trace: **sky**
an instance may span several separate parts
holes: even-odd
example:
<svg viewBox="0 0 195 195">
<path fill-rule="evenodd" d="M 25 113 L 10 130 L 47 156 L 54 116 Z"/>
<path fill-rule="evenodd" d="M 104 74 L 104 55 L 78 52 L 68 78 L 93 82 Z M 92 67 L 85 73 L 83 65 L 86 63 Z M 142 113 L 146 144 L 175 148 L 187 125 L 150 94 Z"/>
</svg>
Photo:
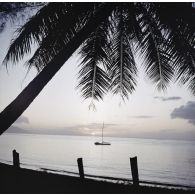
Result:
<svg viewBox="0 0 195 195">
<path fill-rule="evenodd" d="M 78 83 L 77 78 L 79 67 L 80 58 L 76 52 L 64 65 L 42 91 L 39 95 L 17 121 L 6 131 L 17 133 L 32 133 L 70 135 L 85 135 L 100 136 L 103 121 L 105 125 L 104 136 L 131 137 L 167 139 L 174 139 L 195 140 L 195 98 L 187 88 L 188 87 L 172 83 L 166 92 L 159 92 L 143 72 L 143 68 L 139 71 L 138 85 L 135 92 L 129 96 L 129 100 L 124 103 L 120 98 L 111 94 L 106 95 L 103 101 L 95 102 L 96 106 L 96 111 L 89 110 L 89 105 L 91 100 L 85 100 L 81 97 L 81 93 L 76 87 Z M 27 73 L 27 68 L 24 64 L 26 60 L 31 56 L 29 55 L 22 61 L 15 65 L 9 64 L 8 69 L 4 66 L 0 65 L 0 111 L 2 111 L 25 87 L 37 74 L 36 70 L 32 69 Z M 0 63 L 3 61 L 11 40 L 14 37 L 13 32 L 18 28 L 17 24 L 6 28 L 4 32 L 0 34 Z M 143 67 L 142 62 L 139 56 L 136 56 L 136 62 L 139 66 Z"/>
</svg>

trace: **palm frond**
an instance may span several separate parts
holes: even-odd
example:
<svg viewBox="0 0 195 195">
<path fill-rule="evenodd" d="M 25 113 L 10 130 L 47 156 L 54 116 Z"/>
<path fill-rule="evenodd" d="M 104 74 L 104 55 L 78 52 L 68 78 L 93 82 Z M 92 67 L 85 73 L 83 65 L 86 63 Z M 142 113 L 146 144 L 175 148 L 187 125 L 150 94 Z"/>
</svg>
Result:
<svg viewBox="0 0 195 195">
<path fill-rule="evenodd" d="M 166 40 L 167 40 L 168 51 L 172 58 L 173 66 L 175 70 L 175 74 L 176 78 L 180 83 L 184 84 L 188 83 L 189 88 L 193 94 L 195 93 L 194 88 L 195 84 L 194 80 L 195 72 L 195 22 L 194 24 L 195 16 L 195 10 L 190 2 L 185 3 L 166 3 L 152 4 L 153 9 L 156 13 L 155 14 L 157 19 L 163 28 L 167 30 Z M 168 17 L 171 15 L 173 17 Z"/>
<path fill-rule="evenodd" d="M 78 87 L 81 88 L 82 95 L 85 99 L 88 98 L 94 99 L 98 100 L 103 98 L 103 96 L 108 90 L 108 88 L 110 84 L 110 80 L 107 73 L 108 55 L 107 51 L 109 47 L 108 38 L 109 25 L 108 18 L 106 20 L 99 25 L 84 43 L 81 47 L 80 49 L 80 53 L 82 58 L 81 67 L 78 78 L 79 78 L 79 83 Z"/>
<path fill-rule="evenodd" d="M 144 57 L 144 64 L 146 73 L 151 80 L 155 83 L 157 84 L 157 89 L 161 90 L 165 90 L 172 79 L 174 74 L 174 71 L 172 66 L 171 65 L 172 61 L 172 57 L 169 52 L 169 48 L 165 37 L 166 35 L 161 28 L 162 27 L 158 24 L 158 20 L 152 17 L 154 13 L 148 11 L 146 7 L 142 6 L 142 13 L 143 13 L 140 19 L 142 22 L 142 28 L 144 33 L 144 37 L 142 41 L 141 42 L 141 48 L 142 54 Z"/>
<path fill-rule="evenodd" d="M 26 19 L 33 15 L 33 12 L 36 11 L 45 5 L 46 5 L 46 3 L 28 2 L 20 2 L 22 3 L 16 2 L 0 2 L 0 34 L 8 25 L 12 25 L 15 21 L 19 22 L 24 20 L 22 19 Z"/>
<path fill-rule="evenodd" d="M 112 42 L 111 49 L 112 53 L 111 54 L 112 63 L 110 71 L 111 79 L 112 77 L 111 89 L 114 94 L 119 94 L 123 100 L 128 99 L 128 94 L 133 92 L 134 88 L 135 90 L 136 82 L 137 70 L 132 50 L 131 34 L 127 25 L 126 26 L 127 22 L 128 19 L 127 14 L 121 7 L 115 11 L 114 20 L 115 20 L 114 29 L 114 33 L 112 37 L 111 44 Z"/>
<path fill-rule="evenodd" d="M 195 34 L 190 36 L 186 35 L 185 31 L 186 30 L 182 28 L 182 31 L 181 29 L 177 29 L 177 33 L 170 33 L 172 48 L 171 47 L 171 52 L 174 57 L 174 64 L 176 71 L 176 78 L 180 83 L 184 84 L 188 82 L 192 83 L 189 85 L 195 85 L 195 83 L 193 83 L 194 79 L 192 79 L 195 75 L 195 41 L 194 43 L 195 38 Z M 192 91 L 193 87 L 189 87 Z M 195 93 L 194 91 L 191 92 Z M 189 32 L 186 33 L 189 34 Z"/>
<path fill-rule="evenodd" d="M 109 85 L 109 78 L 104 70 L 96 64 L 95 60 L 90 60 L 82 69 L 79 73 L 81 76 L 78 78 L 80 79 L 78 87 L 81 87 L 82 97 L 86 98 L 84 99 L 90 98 L 93 100 L 98 100 L 103 98 L 103 96 L 108 89 Z"/>
<path fill-rule="evenodd" d="M 6 56 L 4 60 L 4 64 L 7 64 L 8 61 L 12 61 L 14 63 L 18 62 L 19 60 L 23 58 L 25 54 L 30 53 L 31 49 L 31 47 L 34 43 L 39 44 L 42 40 L 44 38 L 55 28 L 58 22 L 60 17 L 63 17 L 66 13 L 66 11 L 73 5 L 70 3 L 49 3 L 41 9 L 40 9 L 38 13 L 34 16 L 24 25 L 19 29 L 18 30 L 18 36 L 14 39 L 13 39 L 9 49 Z"/>
<path fill-rule="evenodd" d="M 136 47 L 136 49 L 139 49 L 139 42 L 140 44 L 143 38 L 143 34 L 141 26 L 142 26 L 141 24 L 140 17 L 142 13 L 140 9 L 140 3 L 124 3 L 123 5 L 123 9 L 126 15 L 125 26 L 126 24 L 127 31 L 131 40 L 131 41 L 133 44 L 137 44 Z"/>
<path fill-rule="evenodd" d="M 188 83 L 188 87 L 191 91 L 194 96 L 195 94 L 195 75 L 191 76 L 192 77 L 188 80 L 189 82 Z"/>
<path fill-rule="evenodd" d="M 55 29 L 54 29 L 44 38 L 43 39 L 40 44 L 39 47 L 31 59 L 27 62 L 27 66 L 32 67 L 32 66 L 36 67 L 38 71 L 41 71 L 53 58 L 55 56 L 63 49 L 66 45 L 75 35 L 86 23 L 89 19 L 92 12 L 93 7 L 93 3 L 86 3 L 84 7 L 83 5 L 82 8 L 79 3 L 75 3 L 66 12 L 62 17 L 58 19 L 58 24 L 56 24 Z"/>
<path fill-rule="evenodd" d="M 190 2 L 180 3 L 175 3 L 171 2 L 173 3 L 150 3 L 150 12 L 154 14 L 156 16 L 156 20 L 158 20 L 163 27 L 163 28 L 167 28 L 170 30 L 174 30 L 178 27 L 183 23 L 184 24 L 194 31 L 195 29 L 195 25 L 194 21 L 195 17 L 195 10 L 192 6 L 192 3 Z"/>
</svg>

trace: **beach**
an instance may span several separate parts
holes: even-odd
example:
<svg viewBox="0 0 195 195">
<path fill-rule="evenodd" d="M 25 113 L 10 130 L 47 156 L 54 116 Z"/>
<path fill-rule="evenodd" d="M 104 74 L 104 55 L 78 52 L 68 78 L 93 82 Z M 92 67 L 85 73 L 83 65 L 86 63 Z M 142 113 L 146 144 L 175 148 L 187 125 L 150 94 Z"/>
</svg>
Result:
<svg viewBox="0 0 195 195">
<path fill-rule="evenodd" d="M 195 193 L 195 190 L 174 189 L 168 188 L 151 187 L 145 186 L 135 187 L 132 185 L 116 184 L 110 182 L 100 181 L 96 181 L 91 179 L 87 179 L 81 180 L 80 178 L 76 177 L 67 176 L 38 171 L 21 168 L 16 168 L 10 165 L 7 165 L 0 163 L 0 180 L 1 182 L 0 193 L 13 193 L 11 194 L 20 193 L 65 193 L 63 194 L 70 193 L 70 194 L 75 193 L 80 194 L 85 193 L 98 194 L 102 193 L 106 194 L 110 194 L 110 193 L 114 194 L 145 193 L 188 193 Z"/>
</svg>

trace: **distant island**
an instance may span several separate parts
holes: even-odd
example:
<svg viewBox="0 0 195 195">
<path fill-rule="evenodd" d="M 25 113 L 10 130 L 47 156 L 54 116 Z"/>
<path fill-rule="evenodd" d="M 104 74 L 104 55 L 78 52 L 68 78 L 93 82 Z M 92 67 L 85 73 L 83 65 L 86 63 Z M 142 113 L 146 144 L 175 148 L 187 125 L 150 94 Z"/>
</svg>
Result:
<svg viewBox="0 0 195 195">
<path fill-rule="evenodd" d="M 70 127 L 71 128 L 70 131 L 68 126 L 67 128 L 65 128 L 47 129 L 41 129 L 35 130 L 25 129 L 15 126 L 11 126 L 5 133 L 24 134 L 30 134 L 47 135 L 51 135 L 78 136 L 90 136 L 99 137 L 102 135 L 94 135 L 87 133 L 81 132 L 76 129 L 74 131 L 73 127 Z M 161 134 L 157 132 L 156 135 L 154 132 L 150 134 L 151 133 L 149 133 L 142 135 L 142 133 L 138 132 L 138 134 L 126 135 L 127 134 L 121 135 L 110 134 L 108 135 L 104 135 L 104 137 L 111 137 L 128 138 L 132 138 L 149 139 L 153 139 L 172 140 L 184 140 L 195 141 L 195 139 L 194 134 L 186 136 L 186 137 L 181 136 L 177 136 L 167 130 L 162 133 Z"/>
</svg>

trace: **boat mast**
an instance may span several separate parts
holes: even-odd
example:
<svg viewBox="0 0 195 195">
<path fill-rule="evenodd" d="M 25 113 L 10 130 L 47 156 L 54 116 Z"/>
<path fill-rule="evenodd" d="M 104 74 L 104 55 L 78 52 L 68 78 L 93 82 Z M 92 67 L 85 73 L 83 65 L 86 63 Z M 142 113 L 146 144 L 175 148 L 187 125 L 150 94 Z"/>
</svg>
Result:
<svg viewBox="0 0 195 195">
<path fill-rule="evenodd" d="M 103 142 L 103 131 L 104 127 L 104 123 L 103 121 L 102 133 L 102 144 Z"/>
</svg>

